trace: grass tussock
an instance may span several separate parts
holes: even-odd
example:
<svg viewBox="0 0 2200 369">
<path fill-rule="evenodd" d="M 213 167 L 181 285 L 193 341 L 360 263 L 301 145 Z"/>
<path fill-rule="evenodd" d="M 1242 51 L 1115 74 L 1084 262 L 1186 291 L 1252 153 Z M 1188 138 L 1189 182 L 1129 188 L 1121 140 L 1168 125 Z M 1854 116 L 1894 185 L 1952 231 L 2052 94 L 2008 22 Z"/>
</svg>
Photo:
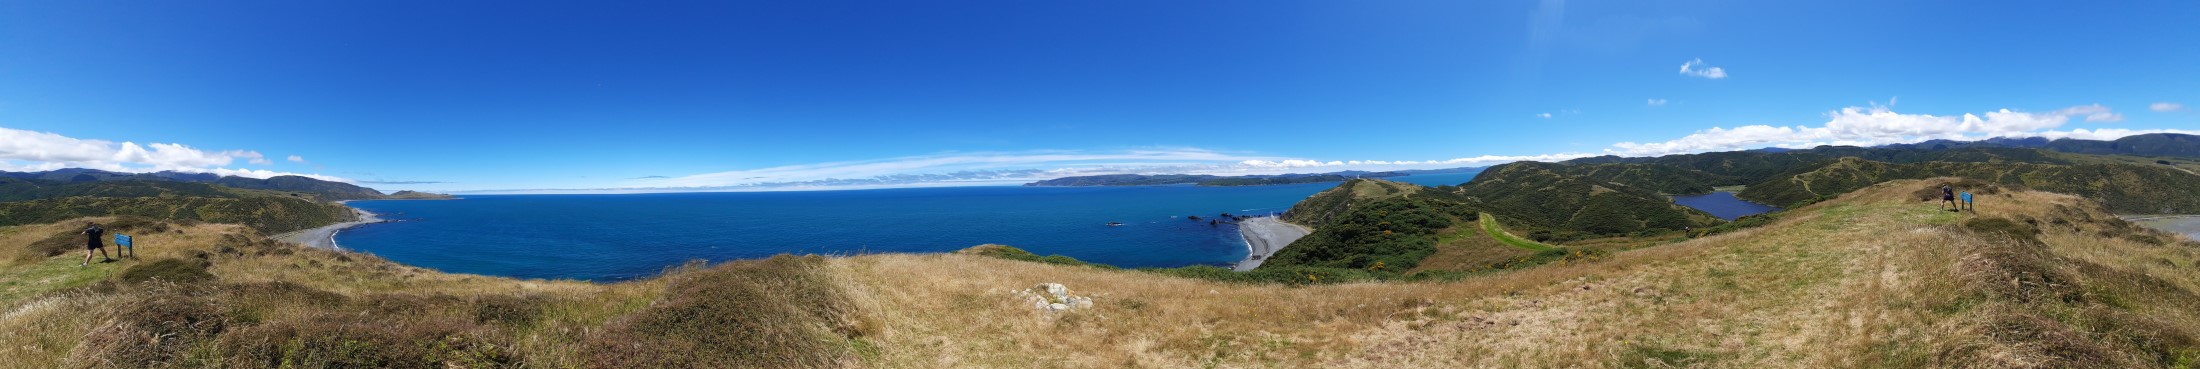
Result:
<svg viewBox="0 0 2200 369">
<path fill-rule="evenodd" d="M 215 277 L 206 271 L 206 264 L 202 261 L 187 261 L 175 258 L 163 258 L 153 261 L 129 266 L 118 276 L 120 281 L 126 283 L 140 283 L 158 280 L 163 281 L 182 283 L 192 283 L 210 280 Z"/>
<path fill-rule="evenodd" d="M 822 256 L 779 256 L 763 260 L 728 263 L 715 267 L 672 275 L 665 298 L 642 310 L 610 323 L 603 334 L 593 338 L 588 346 L 597 353 L 589 366 L 605 368 L 674 367 L 822 367 L 854 361 L 851 341 L 864 335 L 851 304 L 820 268 L 826 262 Z"/>
</svg>

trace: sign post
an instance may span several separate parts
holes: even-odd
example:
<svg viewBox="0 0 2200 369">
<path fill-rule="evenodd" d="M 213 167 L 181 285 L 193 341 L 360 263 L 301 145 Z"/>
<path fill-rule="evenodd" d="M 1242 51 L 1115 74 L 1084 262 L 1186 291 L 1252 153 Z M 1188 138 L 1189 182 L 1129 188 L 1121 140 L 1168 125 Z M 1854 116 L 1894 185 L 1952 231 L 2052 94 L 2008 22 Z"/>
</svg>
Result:
<svg viewBox="0 0 2200 369">
<path fill-rule="evenodd" d="M 122 255 L 123 250 L 128 250 L 128 257 L 135 258 L 134 251 L 134 247 L 132 243 L 132 238 L 126 235 L 117 233 L 114 238 L 114 243 L 121 248 L 117 250 L 118 257 Z"/>
</svg>

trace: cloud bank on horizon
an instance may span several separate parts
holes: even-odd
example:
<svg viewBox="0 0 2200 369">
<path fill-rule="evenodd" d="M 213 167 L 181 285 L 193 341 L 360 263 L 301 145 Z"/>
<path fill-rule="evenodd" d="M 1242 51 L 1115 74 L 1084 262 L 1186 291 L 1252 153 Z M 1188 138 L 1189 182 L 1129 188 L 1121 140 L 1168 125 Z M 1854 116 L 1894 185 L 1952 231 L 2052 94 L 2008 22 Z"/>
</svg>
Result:
<svg viewBox="0 0 2200 369">
<path fill-rule="evenodd" d="M 81 168 L 130 173 L 170 171 L 256 178 L 293 175 L 332 181 L 351 182 L 347 179 L 332 176 L 283 172 L 262 169 L 234 168 L 230 166 L 240 159 L 254 165 L 270 165 L 274 162 L 257 151 L 243 150 L 206 151 L 175 143 L 150 143 L 143 145 L 128 141 L 118 143 L 104 140 L 74 138 L 48 132 L 39 132 L 0 127 L 0 171 L 42 171 L 69 168 Z M 302 163 L 302 158 L 294 155 L 287 159 Z"/>
<path fill-rule="evenodd" d="M 1751 125 L 1732 128 L 1712 127 L 1673 140 L 1646 143 L 1620 142 L 1597 153 L 1568 152 L 1527 155 L 1486 155 L 1445 159 L 1411 160 L 1323 160 L 1236 155 L 1196 148 L 1105 153 L 1066 151 L 921 156 L 868 161 L 827 163 L 720 172 L 634 182 L 621 189 L 670 189 L 677 188 L 722 190 L 808 188 L 846 186 L 886 187 L 928 184 L 1010 184 L 1071 176 L 1118 174 L 1210 174 L 1227 175 L 1272 174 L 1358 170 L 1372 171 L 1482 166 L 1521 161 L 1560 161 L 1600 155 L 1639 157 L 1779 147 L 1797 149 L 1828 145 L 1875 146 L 1941 139 L 1978 140 L 2000 137 L 2031 137 L 2111 140 L 2133 135 L 2156 133 L 2200 134 L 2195 130 L 2167 129 L 2078 128 L 2058 130 L 2074 119 L 2092 123 L 2122 122 L 2123 115 L 2097 103 L 2038 113 L 2007 109 L 1956 116 L 1898 113 L 1891 107 L 1874 104 L 1867 107 L 1848 107 L 1827 113 L 1828 121 L 1818 126 L 1789 126 Z"/>
<path fill-rule="evenodd" d="M 1187 174 L 1250 175 L 1364 170 L 1373 171 L 1485 166 L 1520 161 L 1559 161 L 1601 155 L 1638 157 L 1778 147 L 1796 149 L 1827 145 L 1874 146 L 1940 139 L 1977 140 L 1999 137 L 2031 137 L 2111 140 L 2133 135 L 2155 133 L 2200 134 L 2200 131 L 2179 129 L 2128 129 L 2108 127 L 2062 129 L 2073 120 L 2099 124 L 2123 121 L 2124 116 L 2100 104 L 2081 105 L 2045 112 L 2030 112 L 2007 109 L 1950 116 L 1899 113 L 1890 106 L 1874 104 L 1864 107 L 1847 107 L 1826 113 L 1827 121 L 1819 125 L 1714 127 L 1662 142 L 1618 142 L 1598 152 L 1567 152 L 1521 155 L 1489 155 L 1423 160 L 1325 160 L 1190 148 L 1169 148 L 1105 151 L 1071 150 L 959 153 L 794 165 L 683 175 L 632 178 L 595 189 L 476 189 L 458 192 L 641 192 L 787 190 L 984 185 L 1007 185 L 1072 176 L 1119 174 Z M 349 183 L 411 185 L 448 183 L 437 181 L 358 181 L 332 176 L 231 167 L 239 161 L 261 166 L 273 162 L 259 152 L 247 150 L 206 151 L 175 143 L 138 143 L 73 138 L 57 134 L 0 127 L 0 171 L 37 171 L 76 167 L 122 172 L 172 171 L 263 178 L 288 174 Z M 2182 108 L 2171 102 L 2150 105 L 2150 111 L 2169 112 Z M 284 159 L 303 164 L 304 158 L 292 155 Z"/>
</svg>

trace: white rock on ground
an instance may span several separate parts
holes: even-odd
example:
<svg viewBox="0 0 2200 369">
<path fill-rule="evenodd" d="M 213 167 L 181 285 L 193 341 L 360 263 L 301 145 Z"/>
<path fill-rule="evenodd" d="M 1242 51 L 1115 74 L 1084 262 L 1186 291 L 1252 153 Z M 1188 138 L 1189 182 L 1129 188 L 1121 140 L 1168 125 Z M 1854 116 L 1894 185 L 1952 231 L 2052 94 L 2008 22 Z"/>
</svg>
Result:
<svg viewBox="0 0 2200 369">
<path fill-rule="evenodd" d="M 1075 296 L 1068 287 L 1058 283 L 1041 283 L 1030 288 L 1015 290 L 1011 293 L 1029 301 L 1036 310 L 1041 310 L 1050 313 L 1058 313 L 1076 309 L 1090 309 L 1095 305 L 1091 297 Z"/>
</svg>

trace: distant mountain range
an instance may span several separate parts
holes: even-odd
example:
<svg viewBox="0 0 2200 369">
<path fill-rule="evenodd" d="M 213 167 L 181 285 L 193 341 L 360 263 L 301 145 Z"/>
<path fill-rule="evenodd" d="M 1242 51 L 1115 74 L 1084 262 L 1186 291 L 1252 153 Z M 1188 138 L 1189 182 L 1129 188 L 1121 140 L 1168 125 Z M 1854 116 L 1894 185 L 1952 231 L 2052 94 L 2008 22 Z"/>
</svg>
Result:
<svg viewBox="0 0 2200 369">
<path fill-rule="evenodd" d="M 31 181 L 39 187 L 54 187 L 58 185 L 103 182 L 141 181 L 162 182 L 205 183 L 240 189 L 302 193 L 323 201 L 383 199 L 392 197 L 377 190 L 346 183 L 322 180 L 299 176 L 277 176 L 265 179 L 197 173 L 166 171 L 150 173 L 123 173 L 81 168 L 69 168 L 40 172 L 12 172 L 0 171 L 0 177 Z M 406 198 L 422 198 L 435 197 L 412 193 Z"/>
<path fill-rule="evenodd" d="M 1933 140 L 1911 144 L 1900 144 L 1880 146 L 1881 148 L 1944 149 L 1981 147 L 2033 148 L 2059 152 L 2101 155 L 2170 156 L 2175 157 L 2200 157 L 2200 136 L 2168 133 L 2129 136 L 2110 141 L 2075 139 L 2063 139 L 2049 140 L 2041 137 L 2019 138 L 1995 138 L 1979 141 Z"/>
<path fill-rule="evenodd" d="M 1029 183 L 1024 186 L 1133 186 L 1191 184 L 1203 186 L 1240 186 L 1340 182 L 1360 178 L 1385 178 L 1424 174 L 1472 173 L 1483 169 L 1476 167 L 1459 168 L 1373 172 L 1365 171 L 1346 171 L 1323 173 L 1227 176 L 1183 174 L 1159 174 L 1155 175 L 1125 174 L 1066 177 Z"/>
</svg>

